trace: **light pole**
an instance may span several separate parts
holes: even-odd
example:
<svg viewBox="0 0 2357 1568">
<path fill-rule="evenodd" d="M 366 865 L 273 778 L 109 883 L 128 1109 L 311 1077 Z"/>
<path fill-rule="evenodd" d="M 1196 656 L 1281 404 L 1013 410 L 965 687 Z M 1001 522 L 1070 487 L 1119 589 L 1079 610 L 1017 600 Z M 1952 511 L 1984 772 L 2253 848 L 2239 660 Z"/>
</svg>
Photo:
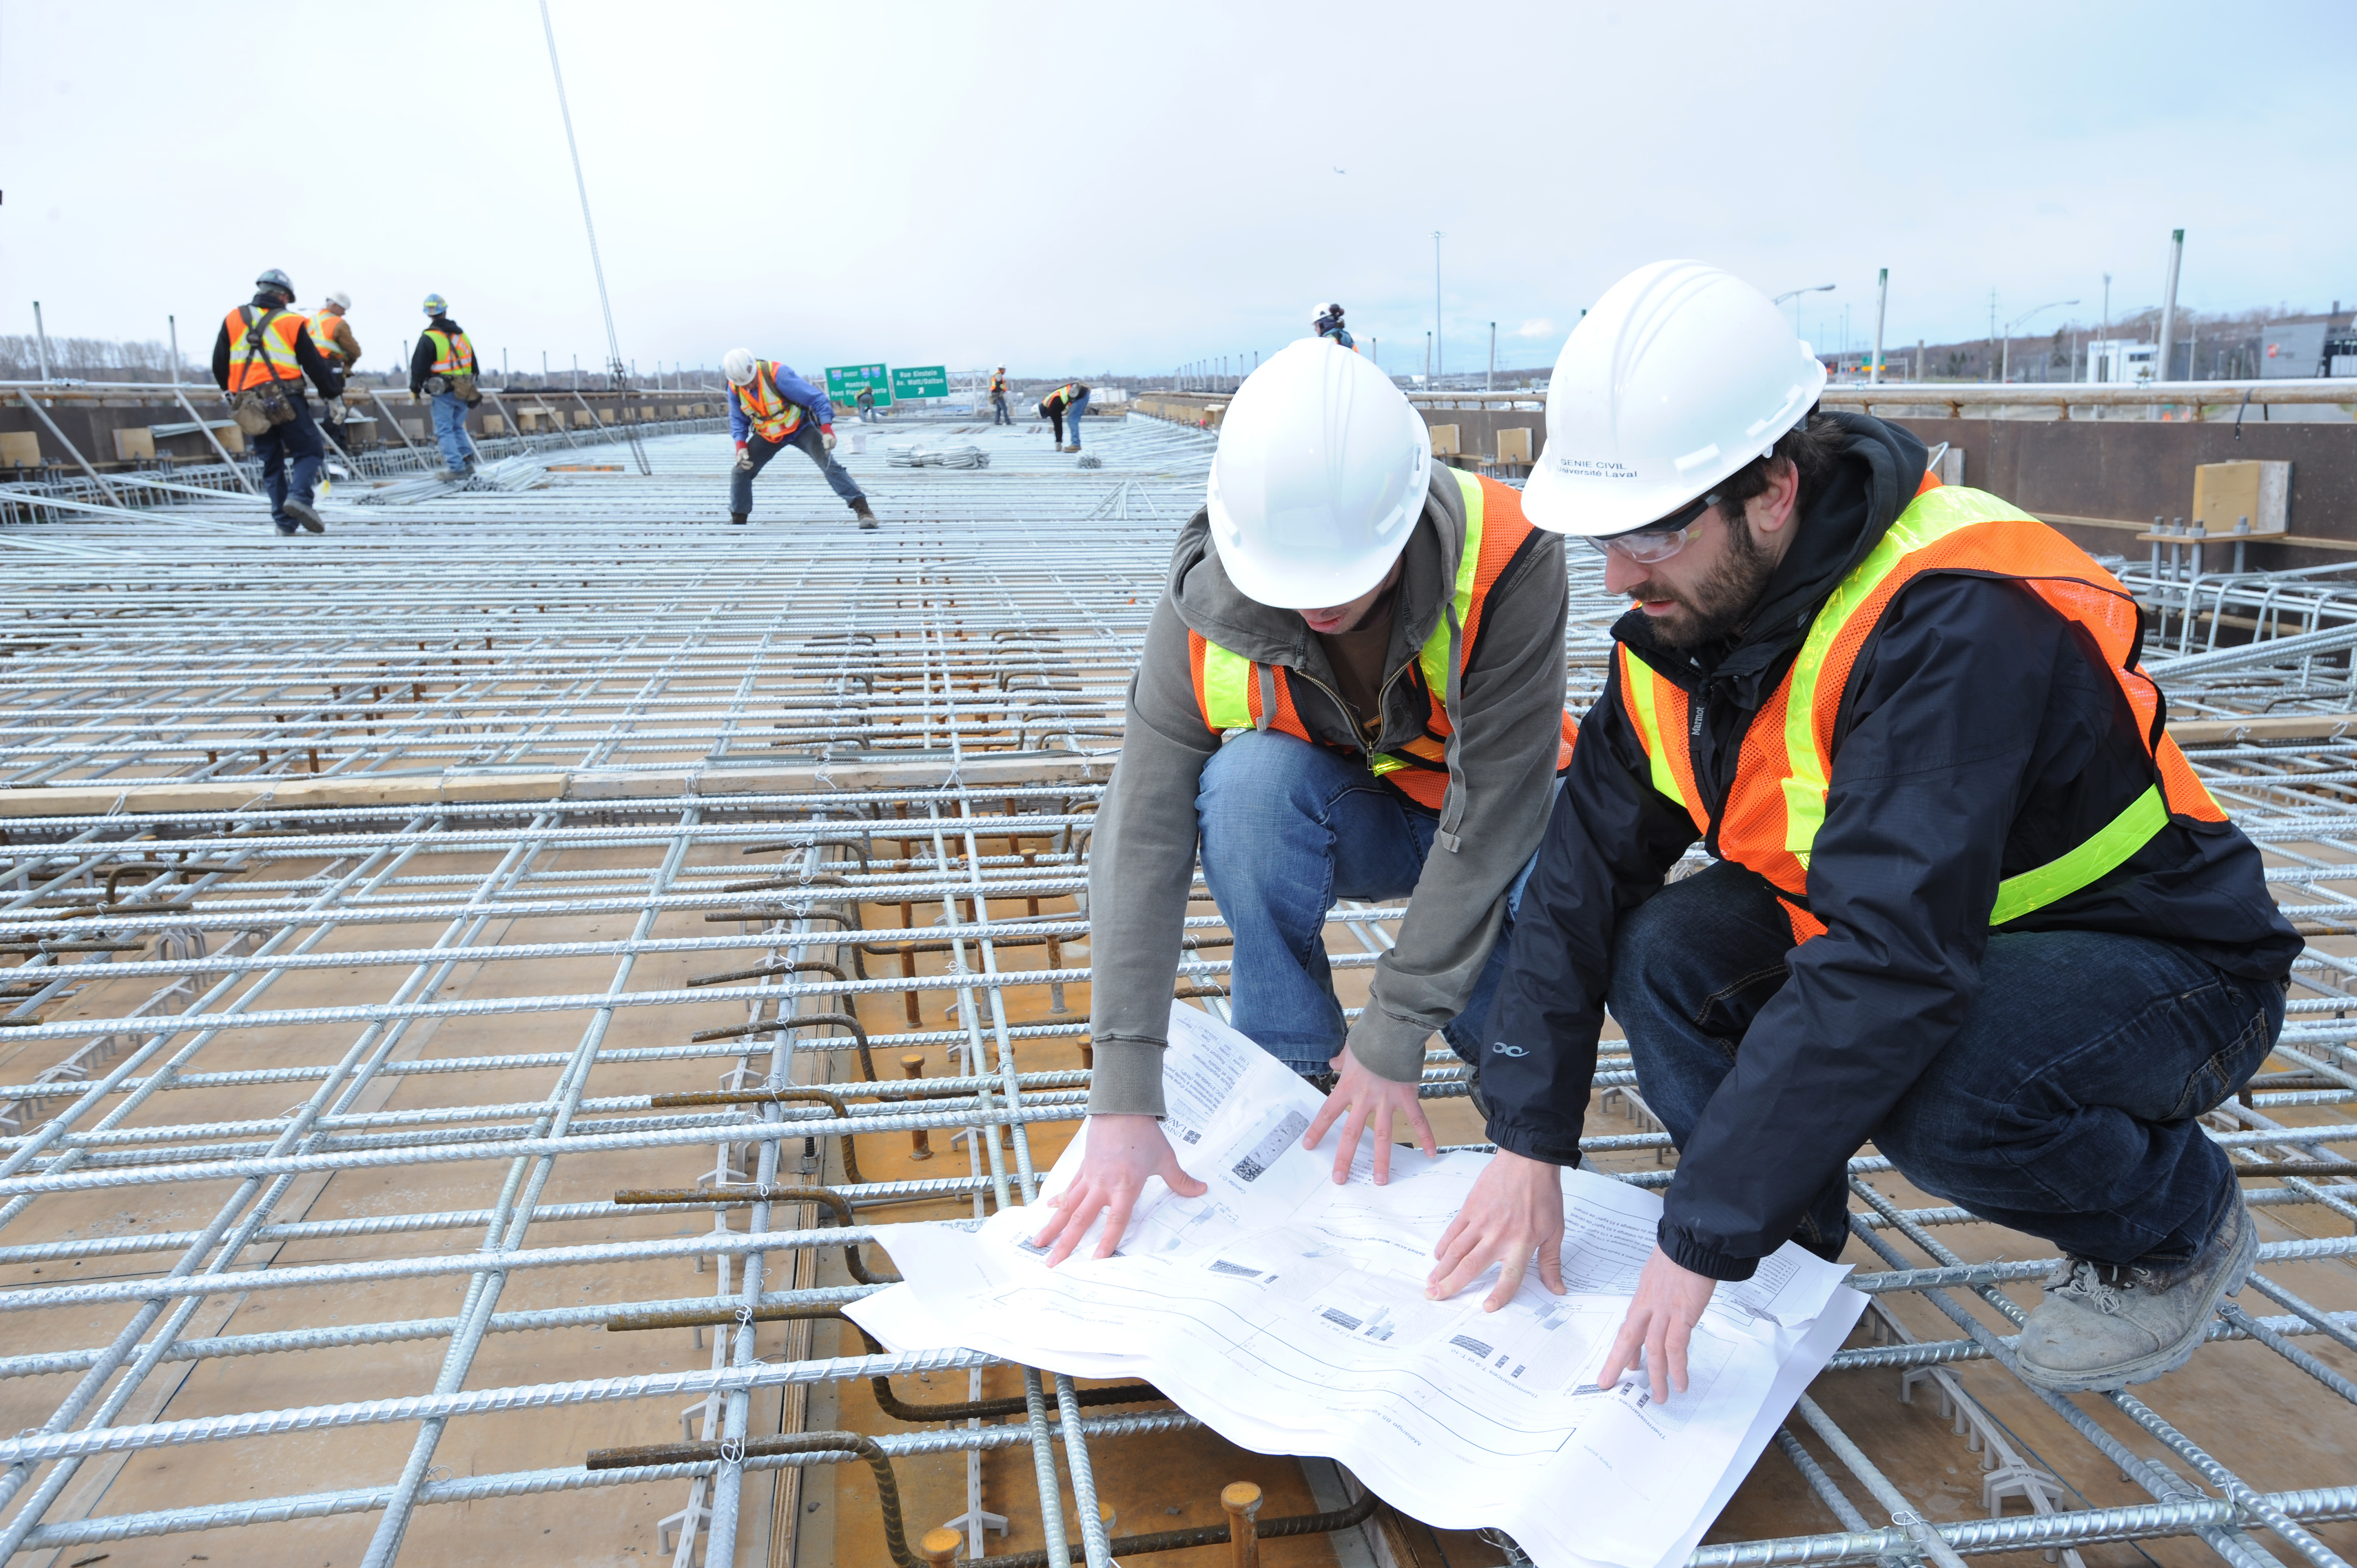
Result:
<svg viewBox="0 0 2357 1568">
<path fill-rule="evenodd" d="M 1877 320 L 1874 349 L 1874 360 L 1869 379 L 1870 383 L 1878 384 L 1882 379 L 1884 334 L 1887 313 L 1888 284 L 1889 268 L 1879 269 Z"/>
<path fill-rule="evenodd" d="M 1792 290 L 1774 296 L 1773 303 L 1781 307 L 1787 301 L 1793 300 L 1803 295 L 1819 292 L 1830 292 L 1838 285 L 1829 284 Z M 1794 324 L 1796 335 L 1799 330 L 1797 304 L 1794 307 Z"/>
<path fill-rule="evenodd" d="M 2009 360 L 2010 340 L 2017 328 L 2045 309 L 2066 306 L 2074 306 L 2080 301 L 2072 299 L 2049 303 L 2033 308 L 2007 324 L 2001 355 L 2000 385 L 2009 381 Z"/>
<path fill-rule="evenodd" d="M 1444 236 L 1442 231 L 1435 231 L 1431 234 L 1435 244 L 1436 325 L 1434 331 L 1433 376 L 1430 390 L 1438 390 L 1439 379 L 1444 372 L 1442 364 L 1441 274 L 1441 260 L 1440 242 Z"/>
</svg>

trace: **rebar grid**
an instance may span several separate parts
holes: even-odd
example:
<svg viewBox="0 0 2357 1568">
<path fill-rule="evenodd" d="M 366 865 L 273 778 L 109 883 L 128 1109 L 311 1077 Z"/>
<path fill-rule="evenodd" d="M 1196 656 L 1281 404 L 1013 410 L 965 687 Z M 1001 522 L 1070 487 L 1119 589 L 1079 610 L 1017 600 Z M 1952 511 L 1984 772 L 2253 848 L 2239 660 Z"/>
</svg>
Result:
<svg viewBox="0 0 2357 1568">
<path fill-rule="evenodd" d="M 26 1416 L 0 1451 L 0 1553 L 371 1512 L 371 1563 L 393 1563 L 438 1506 L 619 1485 L 687 1491 L 674 1560 L 738 1561 L 750 1473 L 851 1455 L 745 1454 L 758 1398 L 786 1388 L 959 1370 L 977 1396 L 987 1357 L 761 1356 L 760 1326 L 875 1289 L 872 1231 L 792 1195 L 815 1185 L 865 1216 L 1028 1202 L 1040 1166 L 1030 1136 L 1082 1113 L 1089 829 L 1120 739 L 1123 696 L 1176 528 L 1198 499 L 1211 446 L 1198 433 L 1135 418 L 1091 435 L 1092 470 L 985 426 L 893 425 L 853 466 L 888 521 L 858 534 L 812 472 L 770 469 L 748 529 L 721 521 L 726 448 L 707 436 L 650 440 L 655 474 L 557 474 L 544 489 L 331 508 L 326 540 L 275 541 L 248 501 L 175 492 L 158 510 L 0 528 L 13 590 L 0 613 L 0 1308 L 15 1326 L 0 1376 Z M 2188 747 L 2199 770 L 2265 850 L 2282 900 L 2311 937 L 2272 1070 L 2207 1120 L 2280 1235 L 2195 1366 L 2229 1355 L 2286 1412 L 2348 1401 L 2357 1319 L 2333 1271 L 2350 1267 L 2357 1029 L 2357 738 L 2252 729 L 2263 716 L 2348 714 L 2357 603 L 2330 573 L 2176 582 L 2147 568 L 2136 585 L 2173 607 L 2153 656 L 2179 718 L 2224 723 Z M 2044 1274 L 1964 1210 L 1914 1201 L 1868 1153 L 1851 1163 L 1876 1340 L 1841 1351 L 1820 1388 L 1882 1370 L 1931 1391 L 2034 1514 L 1980 1524 L 1874 1520 L 1905 1482 L 1814 1403 L 1779 1442 L 1843 1532 L 1706 1547 L 1697 1564 L 1888 1562 L 2179 1536 L 2244 1565 L 2271 1561 L 2264 1534 L 2319 1565 L 2341 1561 L 2309 1527 L 2357 1514 L 2357 1494 L 2330 1476 L 2244 1480 L 2214 1457 L 2239 1435 L 2201 1410 L 2122 1396 L 2050 1412 L 2093 1454 L 2034 1455 L 2007 1429 L 2012 1286 Z M 1049 1562 L 1074 1532 L 1101 1568 L 1090 1443 L 1187 1427 L 1175 1413 L 1081 1419 L 1071 1382 L 1025 1371 L 1022 1416 L 880 1439 L 899 1462 L 964 1462 L 974 1511 L 984 1450 L 1029 1449 Z M 168 1446 L 267 1455 L 269 1434 L 382 1430 L 401 1446 L 344 1450 L 360 1485 L 202 1493 L 102 1516 L 83 1469 Z M 435 1462 L 454 1421 L 569 1412 L 604 1430 L 649 1401 L 688 1401 L 709 1460 L 588 1472 L 556 1414 L 521 1427 L 512 1469 L 456 1478 Z M 519 1377 L 508 1347 L 642 1316 L 715 1326 L 700 1369 L 651 1367 L 624 1333 L 560 1347 L 582 1378 Z M 1627 1180 L 1661 1187 L 1674 1157 L 1609 1043 L 1598 1087 L 1634 1126 L 1596 1125 L 1586 1151 Z M 312 1356 L 315 1399 L 170 1410 L 188 1368 L 264 1367 Z M 1599 691 L 1619 604 L 1577 552 L 1566 653 L 1577 708 Z M 1180 993 L 1223 1014 L 1227 939 L 1199 885 Z M 1338 971 L 1372 966 L 1402 910 L 1349 905 L 1332 912 Z M 987 470 L 895 467 L 887 443 L 983 446 Z M 357 1380 L 365 1347 L 439 1347 L 388 1391 Z M 2072 1474 L 2127 1476 L 2150 1503 L 2072 1508 Z M 916 1133 L 951 1165 L 906 1177 L 857 1171 Z M 716 1290 L 684 1296 L 635 1280 L 692 1259 Z M 1462 1097 L 1455 1058 L 1434 1052 L 1424 1093 Z M 231 1319 L 307 1300 L 328 1305 L 289 1326 Z M 1076 1532 L 1060 1516 L 1062 1476 L 1083 1503 Z"/>
</svg>

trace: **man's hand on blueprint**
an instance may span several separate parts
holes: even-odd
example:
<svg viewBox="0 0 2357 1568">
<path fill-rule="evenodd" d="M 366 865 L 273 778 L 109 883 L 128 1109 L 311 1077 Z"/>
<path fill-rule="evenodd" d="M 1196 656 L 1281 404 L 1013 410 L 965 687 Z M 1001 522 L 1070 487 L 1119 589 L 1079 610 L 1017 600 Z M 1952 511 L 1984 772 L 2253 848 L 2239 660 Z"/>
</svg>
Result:
<svg viewBox="0 0 2357 1568">
<path fill-rule="evenodd" d="M 1493 1155 L 1434 1251 L 1438 1262 L 1427 1280 L 1426 1296 L 1437 1300 L 1452 1296 L 1495 1263 L 1500 1271 L 1497 1284 L 1483 1304 L 1485 1311 L 1497 1312 L 1512 1299 L 1534 1251 L 1540 1282 L 1557 1296 L 1566 1294 L 1560 1270 L 1565 1227 L 1561 1168 L 1501 1149 Z"/>
<path fill-rule="evenodd" d="M 1372 1122 L 1375 1136 L 1372 1155 L 1374 1183 L 1388 1183 L 1395 1119 L 1404 1117 L 1426 1156 L 1437 1157 L 1437 1139 L 1421 1107 L 1416 1082 L 1396 1082 L 1371 1072 L 1345 1047 L 1329 1064 L 1339 1074 L 1337 1083 L 1305 1134 L 1304 1148 L 1316 1149 L 1337 1119 L 1346 1115 L 1335 1155 L 1332 1178 L 1337 1185 L 1345 1184 L 1362 1133 Z"/>
<path fill-rule="evenodd" d="M 1679 1266 L 1657 1247 L 1645 1263 L 1626 1316 L 1597 1376 L 1597 1387 L 1609 1388 L 1617 1382 L 1623 1369 L 1636 1369 L 1641 1348 L 1652 1401 L 1658 1405 L 1665 1402 L 1672 1386 L 1681 1393 L 1687 1390 L 1687 1350 L 1692 1330 L 1710 1304 L 1717 1282 Z"/>
<path fill-rule="evenodd" d="M 1055 1245 L 1046 1262 L 1052 1268 L 1073 1251 L 1100 1211 L 1108 1211 L 1095 1256 L 1112 1257 L 1127 1228 L 1133 1208 L 1149 1178 L 1159 1176 L 1178 1197 L 1197 1197 L 1209 1189 L 1183 1170 L 1157 1117 L 1143 1115 L 1100 1115 L 1087 1119 L 1086 1145 L 1079 1173 L 1065 1190 L 1049 1201 L 1056 1215 L 1034 1238 L 1034 1246 Z"/>
</svg>

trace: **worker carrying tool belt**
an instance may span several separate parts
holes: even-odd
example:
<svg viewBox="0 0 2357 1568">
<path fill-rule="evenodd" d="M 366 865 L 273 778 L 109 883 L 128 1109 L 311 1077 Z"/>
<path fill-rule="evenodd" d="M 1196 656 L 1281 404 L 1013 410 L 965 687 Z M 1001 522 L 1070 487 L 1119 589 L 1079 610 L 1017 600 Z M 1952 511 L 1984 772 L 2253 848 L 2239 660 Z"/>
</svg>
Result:
<svg viewBox="0 0 2357 1568">
<path fill-rule="evenodd" d="M 302 391 L 307 376 L 325 401 L 335 399 L 341 388 L 335 371 L 315 345 L 304 316 L 294 312 L 295 288 L 285 273 L 274 267 L 259 275 L 251 303 L 228 311 L 212 349 L 211 371 L 240 427 L 263 459 L 264 486 L 274 526 L 280 535 L 326 531 L 313 502 L 326 447 Z"/>
<path fill-rule="evenodd" d="M 834 456 L 834 408 L 827 393 L 780 361 L 758 359 L 742 347 L 724 355 L 723 371 L 731 387 L 730 420 L 737 456 L 731 477 L 731 522 L 744 525 L 750 514 L 752 480 L 775 455 L 791 446 L 799 447 L 821 471 L 836 495 L 850 506 L 862 529 L 874 529 L 877 522 L 861 489 Z"/>
<path fill-rule="evenodd" d="M 1305 1077 L 1334 1083 L 1324 1113 L 1305 1131 L 1313 1146 L 1339 1119 L 1338 1178 L 1372 1121 L 1375 1179 L 1387 1180 L 1394 1120 L 1436 1146 L 1415 1093 L 1433 1032 L 1469 1054 L 1504 965 L 1504 940 L 1574 734 L 1563 706 L 1567 583 L 1561 539 L 1529 527 L 1512 489 L 1436 465 L 1422 419 L 1372 363 L 1329 341 L 1304 339 L 1277 353 L 1241 385 L 1221 429 L 1205 504 L 1181 531 L 1128 702 L 1123 752 L 1099 811 L 1090 862 L 1093 1065 L 1086 1162 L 1048 1231 L 1060 1260 L 1100 1210 L 1112 1209 L 1099 1249 L 1110 1252 L 1148 1175 L 1193 1192 L 1162 1133 L 1162 1055 L 1198 848 L 1206 884 L 1233 937 L 1232 1025 Z M 1336 897 L 1400 900 L 1414 896 L 1395 942 L 1374 967 L 1369 1003 L 1347 1030 L 1320 932 Z"/>
<path fill-rule="evenodd" d="M 468 413 L 482 401 L 478 383 L 479 365 L 468 338 L 447 313 L 447 302 L 438 293 L 427 295 L 421 306 L 429 322 L 416 342 L 410 370 L 410 392 L 413 401 L 430 400 L 436 441 L 445 461 L 445 478 L 463 478 L 476 468 L 479 457 L 468 429 Z"/>
<path fill-rule="evenodd" d="M 2138 665 L 2143 625 L 2128 591 L 2083 551 L 2007 500 L 1932 479 L 1921 442 L 1899 425 L 1813 409 L 1825 372 L 1766 295 L 1698 262 L 1644 267 L 1610 289 L 1566 342 L 1549 387 L 1547 444 L 1523 499 L 1531 520 L 1601 549 L 1607 586 L 1633 598 L 1521 905 L 1509 966 L 1480 1054 L 1488 1127 L 1500 1150 L 1444 1240 L 1429 1288 L 1445 1297 L 1501 1263 L 1490 1305 L 1502 1305 L 1534 1254 L 1546 1287 L 1559 1292 L 1559 1167 L 1576 1163 L 1606 1005 L 1627 1036 L 1642 1097 L 1681 1151 L 1657 1241 L 1601 1379 L 1643 1361 L 1657 1398 L 1684 1384 L 1684 1343 L 1719 1281 L 1744 1280 L 1788 1239 L 1834 1260 L 1849 1238 L 1846 1162 L 1868 1140 L 1909 1182 L 1985 1219 L 2046 1239 L 2065 1255 L 2018 1341 L 2021 1375 L 2054 1391 L 2119 1388 L 2181 1366 L 2251 1264 L 2255 1234 L 2226 1158 L 2197 1122 L 2249 1078 L 2276 1040 L 2298 940 L 2268 897 L 2257 848 L 2227 822 L 2166 732 L 2161 693 Z M 1674 882 L 1666 874 L 1699 842 L 1714 864 Z"/>
</svg>

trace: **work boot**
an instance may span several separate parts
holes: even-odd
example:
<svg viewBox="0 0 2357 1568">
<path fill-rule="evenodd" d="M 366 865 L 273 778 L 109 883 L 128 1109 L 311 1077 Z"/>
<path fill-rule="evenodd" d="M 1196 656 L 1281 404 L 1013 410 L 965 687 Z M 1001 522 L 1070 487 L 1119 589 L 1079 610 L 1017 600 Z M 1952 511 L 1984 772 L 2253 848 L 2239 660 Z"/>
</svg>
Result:
<svg viewBox="0 0 2357 1568">
<path fill-rule="evenodd" d="M 274 524 L 274 531 L 280 537 L 292 537 L 297 533 L 298 530 L 294 524 L 281 521 Z"/>
<path fill-rule="evenodd" d="M 2158 1377 L 2183 1365 L 2204 1338 L 2222 1296 L 2239 1293 L 2255 1260 L 2255 1230 L 2238 1192 L 2195 1259 L 2177 1265 L 2104 1265 L 2066 1254 L 2045 1283 L 2045 1298 L 2026 1321 L 2018 1347 L 2018 1369 L 2026 1382 L 2059 1393 L 2115 1390 Z"/>
<path fill-rule="evenodd" d="M 745 512 L 732 512 L 730 518 L 731 524 L 743 525 L 747 523 L 749 514 Z"/>
<path fill-rule="evenodd" d="M 864 530 L 875 529 L 879 525 L 866 498 L 862 496 L 853 499 L 850 503 L 853 511 L 859 520 L 859 527 Z"/>
<path fill-rule="evenodd" d="M 312 506 L 299 499 L 291 498 L 284 503 L 284 512 L 303 529 L 313 533 L 323 533 L 325 530 L 323 521 Z"/>
</svg>

